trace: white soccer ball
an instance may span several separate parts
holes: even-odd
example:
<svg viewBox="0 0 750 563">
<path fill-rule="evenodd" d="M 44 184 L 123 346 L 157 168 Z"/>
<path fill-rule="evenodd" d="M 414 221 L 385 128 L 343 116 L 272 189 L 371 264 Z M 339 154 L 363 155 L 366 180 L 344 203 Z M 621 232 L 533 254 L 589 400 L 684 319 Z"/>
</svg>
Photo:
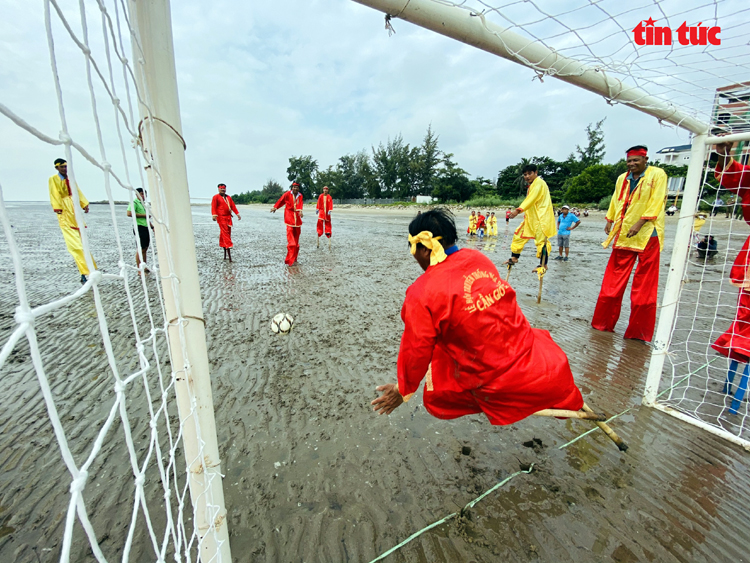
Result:
<svg viewBox="0 0 750 563">
<path fill-rule="evenodd" d="M 292 316 L 284 313 L 280 313 L 273 317 L 271 324 L 271 330 L 276 333 L 286 334 L 290 332 L 293 326 L 294 320 Z"/>
</svg>

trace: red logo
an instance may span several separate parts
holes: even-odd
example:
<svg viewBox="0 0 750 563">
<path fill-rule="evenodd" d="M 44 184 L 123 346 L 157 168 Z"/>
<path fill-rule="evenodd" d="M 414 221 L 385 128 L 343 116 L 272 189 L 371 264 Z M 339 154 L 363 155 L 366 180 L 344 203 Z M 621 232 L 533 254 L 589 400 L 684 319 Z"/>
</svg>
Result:
<svg viewBox="0 0 750 563">
<path fill-rule="evenodd" d="M 688 26 L 685 21 L 681 26 L 677 28 L 676 34 L 679 45 L 693 45 L 697 46 L 716 45 L 721 45 L 721 40 L 719 36 L 722 27 L 716 26 L 712 27 L 702 26 L 702 21 L 696 26 Z M 673 41 L 673 33 L 671 28 L 667 27 L 662 27 L 654 25 L 657 20 L 650 18 L 640 22 L 633 30 L 635 43 L 640 46 L 649 45 L 672 45 Z"/>
</svg>

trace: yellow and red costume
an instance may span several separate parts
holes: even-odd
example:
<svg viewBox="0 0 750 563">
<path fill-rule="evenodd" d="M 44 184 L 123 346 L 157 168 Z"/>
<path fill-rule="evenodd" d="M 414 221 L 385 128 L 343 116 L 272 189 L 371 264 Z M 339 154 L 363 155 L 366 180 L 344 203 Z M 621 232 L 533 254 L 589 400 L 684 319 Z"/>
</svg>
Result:
<svg viewBox="0 0 750 563">
<path fill-rule="evenodd" d="M 48 185 L 51 205 L 57 216 L 59 225 L 69 252 L 73 257 L 81 275 L 89 275 L 89 269 L 85 257 L 79 226 L 75 216 L 74 205 L 69 179 L 63 177 L 58 173 L 49 178 Z M 81 209 L 87 208 L 89 204 L 81 190 L 77 186 L 79 202 Z M 92 256 L 92 263 L 95 269 L 96 264 Z"/>
<path fill-rule="evenodd" d="M 431 260 L 431 266 L 407 289 L 401 315 L 405 326 L 398 356 L 398 389 L 406 400 L 416 391 L 425 375 L 424 403 L 427 411 L 437 418 L 448 419 L 484 412 L 493 425 L 508 425 L 543 409 L 552 408 L 578 410 L 583 406 L 582 396 L 575 384 L 566 356 L 547 331 L 531 328 L 517 304 L 515 292 L 500 276 L 491 260 L 478 251 L 453 247 L 445 250 L 440 262 Z"/>
<path fill-rule="evenodd" d="M 228 195 L 217 194 L 212 197 L 211 210 L 212 216 L 216 217 L 217 222 L 220 227 L 220 236 L 219 243 L 221 248 L 233 248 L 233 243 L 231 239 L 232 219 L 232 213 L 239 215 L 237 208 L 231 197 Z"/>
<path fill-rule="evenodd" d="M 318 212 L 317 233 L 318 238 L 324 234 L 330 239 L 332 231 L 331 216 L 331 211 L 333 206 L 332 197 L 328 194 L 323 193 L 319 196 L 316 208 Z"/>
<path fill-rule="evenodd" d="M 467 230 L 467 234 L 473 235 L 476 234 L 477 228 L 477 219 L 476 215 L 472 213 L 469 218 L 469 225 Z"/>
<path fill-rule="evenodd" d="M 537 250 L 537 257 L 542 257 L 542 251 L 546 246 L 547 256 L 551 250 L 549 239 L 555 236 L 557 231 L 554 213 L 548 186 L 542 178 L 537 176 L 528 187 L 526 198 L 516 210 L 524 213 L 524 219 L 515 231 L 511 244 L 511 252 L 515 255 L 519 255 L 528 241 L 534 239 Z"/>
<path fill-rule="evenodd" d="M 491 215 L 488 219 L 487 221 L 488 227 L 488 236 L 497 235 L 497 218 L 495 215 Z"/>
<path fill-rule="evenodd" d="M 301 231 L 302 220 L 300 216 L 303 209 L 303 195 L 298 191 L 296 198 L 291 189 L 281 196 L 274 206 L 275 210 L 285 205 L 284 216 L 284 221 L 287 228 L 287 254 L 285 260 L 286 265 L 293 265 L 297 260 L 299 249 L 299 239 Z"/>
<path fill-rule="evenodd" d="M 480 213 L 477 217 L 476 226 L 477 231 L 480 229 L 486 229 L 486 227 L 485 216 Z"/>
<path fill-rule="evenodd" d="M 750 237 L 747 238 L 729 273 L 731 283 L 739 287 L 738 305 L 735 319 L 726 332 L 719 337 L 712 346 L 718 352 L 732 359 L 747 363 L 750 359 L 750 276 L 748 272 L 750 265 Z M 750 166 L 744 166 L 732 159 L 723 171 L 716 170 L 715 175 L 721 186 L 736 194 L 743 214 L 743 219 L 750 225 Z"/>
<path fill-rule="evenodd" d="M 656 318 L 660 252 L 663 247 L 665 208 L 667 193 L 667 175 L 662 169 L 648 165 L 635 185 L 631 186 L 631 174 L 624 173 L 618 178 L 606 218 L 611 225 L 610 233 L 602 245 L 605 249 L 611 243 L 613 247 L 604 275 L 591 326 L 598 330 L 613 332 L 620 315 L 622 301 L 633 266 L 638 262 L 631 287 L 631 310 L 629 324 L 624 337 L 650 342 L 653 336 Z M 636 235 L 630 237 L 626 236 L 631 227 L 641 220 L 646 221 Z"/>
</svg>

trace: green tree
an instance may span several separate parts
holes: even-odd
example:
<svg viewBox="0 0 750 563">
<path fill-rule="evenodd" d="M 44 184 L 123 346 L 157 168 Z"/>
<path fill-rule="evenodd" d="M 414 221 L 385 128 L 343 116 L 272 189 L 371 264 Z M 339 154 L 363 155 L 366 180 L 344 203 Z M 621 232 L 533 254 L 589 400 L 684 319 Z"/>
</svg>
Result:
<svg viewBox="0 0 750 563">
<path fill-rule="evenodd" d="M 443 153 L 442 160 L 442 166 L 437 176 L 435 183 L 435 187 L 432 195 L 442 202 L 451 201 L 462 202 L 471 198 L 476 188 L 468 178 L 468 173 L 457 165 L 452 159 L 454 155 L 451 153 Z"/>
<path fill-rule="evenodd" d="M 322 193 L 323 186 L 328 186 L 331 196 L 338 199 L 341 196 L 337 195 L 341 192 L 342 174 L 339 167 L 330 166 L 326 169 L 318 172 L 317 177 L 317 187 L 315 195 Z"/>
<path fill-rule="evenodd" d="M 606 117 L 595 124 L 589 124 L 586 128 L 587 139 L 588 141 L 586 147 L 582 148 L 577 144 L 575 153 L 571 153 L 566 161 L 570 173 L 574 176 L 579 174 L 585 169 L 593 165 L 602 163 L 605 153 L 604 135 L 602 129 Z"/>
<path fill-rule="evenodd" d="M 263 203 L 275 203 L 278 198 L 282 196 L 284 190 L 281 184 L 273 179 L 268 179 L 262 188 L 260 194 L 264 199 Z"/>
<path fill-rule="evenodd" d="M 352 199 L 363 198 L 370 195 L 370 191 L 377 191 L 377 181 L 367 153 L 363 150 L 353 155 L 347 155 L 340 157 L 337 165 L 337 169 L 340 175 L 338 179 L 339 181 L 335 193 L 332 188 L 331 194 L 334 199 Z"/>
<path fill-rule="evenodd" d="M 404 198 L 412 195 L 413 177 L 413 172 L 410 166 L 410 162 L 413 158 L 413 153 L 408 144 L 404 143 L 400 133 L 393 140 L 389 139 L 386 144 L 380 143 L 377 149 L 372 147 L 373 157 L 372 155 L 373 168 L 380 188 L 378 197 L 395 198 Z"/>
<path fill-rule="evenodd" d="M 289 166 L 287 169 L 287 177 L 290 182 L 296 182 L 300 185 L 300 189 L 305 199 L 310 199 L 316 190 L 316 180 L 318 169 L 318 162 L 313 157 L 309 156 L 289 157 Z"/>
<path fill-rule="evenodd" d="M 414 195 L 432 195 L 437 177 L 441 160 L 441 152 L 438 147 L 438 136 L 434 133 L 429 125 L 421 146 L 414 155 L 413 173 L 414 185 Z"/>
<path fill-rule="evenodd" d="M 596 164 L 588 167 L 580 174 L 569 181 L 565 197 L 566 201 L 572 203 L 579 203 L 598 202 L 603 198 L 610 195 L 614 192 L 615 184 L 619 175 L 626 170 L 625 162 L 622 160 L 614 164 Z"/>
</svg>

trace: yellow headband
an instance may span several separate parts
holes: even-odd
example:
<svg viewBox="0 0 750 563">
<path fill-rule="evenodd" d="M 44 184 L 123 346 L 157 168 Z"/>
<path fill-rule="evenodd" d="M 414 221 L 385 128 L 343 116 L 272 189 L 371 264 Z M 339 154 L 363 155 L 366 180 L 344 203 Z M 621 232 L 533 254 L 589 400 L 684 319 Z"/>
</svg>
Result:
<svg viewBox="0 0 750 563">
<path fill-rule="evenodd" d="M 409 235 L 408 239 L 411 246 L 411 254 L 415 256 L 416 250 L 416 245 L 420 243 L 427 248 L 431 249 L 430 260 L 430 265 L 433 266 L 446 260 L 447 256 L 444 251 L 443 247 L 439 241 L 443 237 L 439 236 L 434 238 L 430 231 L 423 231 L 415 236 Z"/>
</svg>

